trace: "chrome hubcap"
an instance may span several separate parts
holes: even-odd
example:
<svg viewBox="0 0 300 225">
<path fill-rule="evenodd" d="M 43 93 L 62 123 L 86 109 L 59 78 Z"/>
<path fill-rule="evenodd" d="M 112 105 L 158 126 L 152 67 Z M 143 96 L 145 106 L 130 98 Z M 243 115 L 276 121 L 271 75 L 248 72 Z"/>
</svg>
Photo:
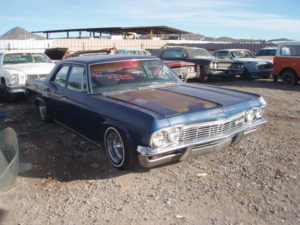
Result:
<svg viewBox="0 0 300 225">
<path fill-rule="evenodd" d="M 106 134 L 106 139 L 105 141 L 107 152 L 113 164 L 117 166 L 121 164 L 124 160 L 124 147 L 122 139 L 119 134 L 116 131 L 112 130 L 108 130 Z"/>
</svg>

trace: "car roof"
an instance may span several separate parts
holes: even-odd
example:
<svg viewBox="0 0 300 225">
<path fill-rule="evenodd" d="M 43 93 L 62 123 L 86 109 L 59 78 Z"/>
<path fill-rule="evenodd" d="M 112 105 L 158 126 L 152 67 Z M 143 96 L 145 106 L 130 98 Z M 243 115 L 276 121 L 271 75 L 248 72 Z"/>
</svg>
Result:
<svg viewBox="0 0 300 225">
<path fill-rule="evenodd" d="M 128 50 L 141 51 L 146 51 L 144 49 L 140 49 L 128 48 L 123 48 L 121 49 L 116 49 L 119 50 Z"/>
<path fill-rule="evenodd" d="M 247 49 L 218 49 L 220 50 L 216 50 L 215 52 L 220 51 L 251 51 Z"/>
<path fill-rule="evenodd" d="M 288 42 L 284 42 L 278 43 L 279 48 L 280 47 L 284 45 L 292 46 L 299 45 L 300 45 L 300 42 L 298 41 L 290 41 Z"/>
<path fill-rule="evenodd" d="M 205 48 L 191 47 L 182 46 L 180 47 L 169 47 L 165 49 L 203 49 Z"/>
<path fill-rule="evenodd" d="M 0 54 L 4 54 L 17 53 L 17 54 L 20 53 L 44 53 L 43 51 L 39 50 L 9 50 L 11 51 L 5 50 L 7 51 L 3 50 L 5 51 L 0 51 Z"/>
<path fill-rule="evenodd" d="M 157 57 L 151 56 L 131 55 L 91 55 L 89 56 L 73 57 L 62 60 L 61 63 L 67 63 L 65 62 L 72 63 L 91 64 L 102 63 L 115 62 L 119 61 L 138 60 L 161 60 Z"/>
<path fill-rule="evenodd" d="M 261 50 L 268 50 L 269 49 L 274 50 L 275 49 L 276 51 L 277 47 L 266 47 L 264 48 L 258 49 L 258 51 Z"/>
</svg>

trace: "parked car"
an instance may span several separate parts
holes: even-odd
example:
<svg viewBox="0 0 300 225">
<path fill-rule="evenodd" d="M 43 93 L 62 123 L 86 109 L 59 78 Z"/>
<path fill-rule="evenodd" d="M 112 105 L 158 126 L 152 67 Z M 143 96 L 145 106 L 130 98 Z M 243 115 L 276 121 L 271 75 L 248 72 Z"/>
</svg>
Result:
<svg viewBox="0 0 300 225">
<path fill-rule="evenodd" d="M 277 81 L 279 77 L 280 78 L 282 79 L 284 83 L 291 84 L 296 84 L 300 79 L 300 42 L 287 42 L 279 44 L 279 45 L 274 58 L 274 66 L 273 71 L 274 81 Z"/>
<path fill-rule="evenodd" d="M 197 72 L 197 66 L 195 63 L 182 61 L 178 60 L 163 60 L 163 62 L 167 64 L 178 76 L 181 79 L 185 81 L 189 79 L 191 79 L 199 77 L 200 73 L 200 71 Z M 157 56 L 152 54 L 154 52 L 158 53 L 159 51 L 161 54 L 162 49 L 157 51 L 153 49 L 142 50 L 130 49 L 120 49 L 116 51 L 116 54 L 120 54 L 139 55 L 150 55 Z"/>
<path fill-rule="evenodd" d="M 174 161 L 185 159 L 194 154 L 201 154 L 220 149 L 237 142 L 244 136 L 254 131 L 256 127 L 266 122 L 262 116 L 266 103 L 260 95 L 202 85 L 194 85 L 185 83 L 179 80 L 170 69 L 158 57 L 146 56 L 102 55 L 98 56 L 87 56 L 65 59 L 56 65 L 46 80 L 28 80 L 27 85 L 27 94 L 38 107 L 41 119 L 46 120 L 52 119 L 68 127 L 92 141 L 103 146 L 111 163 L 115 167 L 124 169 L 133 167 L 139 164 L 144 167 L 151 167 Z"/>
<path fill-rule="evenodd" d="M 271 60 L 260 59 L 258 58 L 254 58 L 250 51 L 245 49 L 222 49 L 224 50 L 219 50 L 214 52 L 213 54 L 216 58 L 225 59 L 231 59 L 237 62 L 242 63 L 243 63 L 245 69 L 243 73 L 241 74 L 241 78 L 250 80 L 251 79 L 256 77 L 257 78 L 269 78 L 272 74 L 272 66 L 273 64 Z"/>
<path fill-rule="evenodd" d="M 259 49 L 255 54 L 255 58 L 265 59 L 269 60 L 273 60 L 273 59 L 276 54 L 277 47 L 264 47 L 266 48 Z"/>
<path fill-rule="evenodd" d="M 6 52 L 0 52 L 0 94 L 3 95 L 4 99 L 8 101 L 12 101 L 18 93 L 25 93 L 25 84 L 26 80 L 31 79 L 39 79 L 47 77 L 47 76 L 54 66 L 55 65 L 45 54 L 41 53 L 30 52 L 20 51 L 8 51 Z"/>
<path fill-rule="evenodd" d="M 222 60 L 213 58 L 211 54 L 205 49 L 200 48 L 182 47 L 177 47 L 173 48 L 168 48 L 163 50 L 160 56 L 161 59 L 166 60 L 177 60 L 195 63 L 198 66 L 196 71 L 198 76 L 199 81 L 204 81 L 210 75 L 221 75 L 225 77 L 233 78 L 237 75 L 243 73 L 244 69 L 242 64 L 238 62 L 235 62 L 231 60 Z"/>
</svg>

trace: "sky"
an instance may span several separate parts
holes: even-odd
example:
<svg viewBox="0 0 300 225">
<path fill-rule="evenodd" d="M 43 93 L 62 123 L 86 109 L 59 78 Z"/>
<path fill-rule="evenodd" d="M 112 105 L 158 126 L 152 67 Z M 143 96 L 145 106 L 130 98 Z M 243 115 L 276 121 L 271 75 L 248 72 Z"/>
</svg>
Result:
<svg viewBox="0 0 300 225">
<path fill-rule="evenodd" d="M 285 37 L 294 40 L 300 40 L 300 0 L 184 0 L 77 0 L 10 0 L 1 2 L 0 25 L 0 35 L 17 26 L 21 27 L 29 31 L 35 31 L 61 29 L 105 27 L 148 26 L 153 26 L 164 25 L 203 35 L 217 38 L 225 36 L 240 39 L 260 39 L 267 40 Z"/>
</svg>

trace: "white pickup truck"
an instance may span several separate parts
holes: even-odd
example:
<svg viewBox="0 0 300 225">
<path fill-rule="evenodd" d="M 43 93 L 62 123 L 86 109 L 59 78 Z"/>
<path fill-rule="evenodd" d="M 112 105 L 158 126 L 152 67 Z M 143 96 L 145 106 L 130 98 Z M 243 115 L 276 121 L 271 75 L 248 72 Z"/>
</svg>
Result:
<svg viewBox="0 0 300 225">
<path fill-rule="evenodd" d="M 0 93 L 6 101 L 12 101 L 18 93 L 25 93 L 25 86 L 26 80 L 31 79 L 40 79 L 46 77 L 50 71 L 51 71 L 55 64 L 51 62 L 51 61 L 46 54 L 32 51 L 8 51 L 4 52 L 0 52 Z"/>
</svg>

